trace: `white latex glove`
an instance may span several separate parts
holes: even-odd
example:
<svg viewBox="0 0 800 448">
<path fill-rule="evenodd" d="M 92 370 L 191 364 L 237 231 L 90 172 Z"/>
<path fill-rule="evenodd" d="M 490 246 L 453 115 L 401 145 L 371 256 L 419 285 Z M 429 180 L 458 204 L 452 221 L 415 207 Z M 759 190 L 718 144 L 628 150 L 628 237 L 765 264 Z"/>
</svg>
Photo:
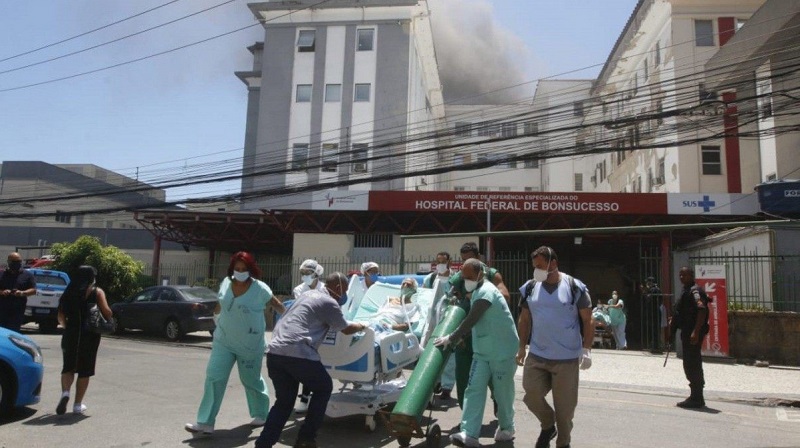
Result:
<svg viewBox="0 0 800 448">
<path fill-rule="evenodd" d="M 586 370 L 590 368 L 592 364 L 591 353 L 591 349 L 583 348 L 582 351 L 582 355 L 579 362 L 579 368 L 582 370 Z"/>
<path fill-rule="evenodd" d="M 219 318 L 219 314 L 214 314 L 212 315 L 214 324 L 217 325 L 218 323 Z"/>
<path fill-rule="evenodd" d="M 442 349 L 447 349 L 448 346 L 451 342 L 449 333 L 448 335 L 439 337 L 434 340 L 434 346 L 438 347 L 442 347 Z"/>
</svg>

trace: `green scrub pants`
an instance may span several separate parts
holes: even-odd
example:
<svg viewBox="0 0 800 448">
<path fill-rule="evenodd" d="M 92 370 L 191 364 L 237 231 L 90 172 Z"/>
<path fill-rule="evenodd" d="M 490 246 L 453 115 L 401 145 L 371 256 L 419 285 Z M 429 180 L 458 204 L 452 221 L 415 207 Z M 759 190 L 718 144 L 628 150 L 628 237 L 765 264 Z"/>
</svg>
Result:
<svg viewBox="0 0 800 448">
<path fill-rule="evenodd" d="M 468 386 L 465 392 L 464 403 L 462 415 L 461 430 L 471 437 L 479 439 L 487 395 L 487 391 L 490 381 L 494 384 L 494 395 L 498 408 L 497 416 L 498 420 L 498 425 L 501 430 L 514 431 L 514 411 L 513 407 L 515 391 L 514 377 L 516 370 L 516 362 L 514 358 L 503 360 L 488 361 L 473 359 Z"/>
<path fill-rule="evenodd" d="M 213 427 L 223 399 L 229 377 L 234 364 L 236 364 L 240 379 L 244 387 L 250 415 L 252 418 L 267 419 L 269 407 L 269 398 L 266 384 L 261 374 L 263 354 L 259 353 L 257 357 L 247 359 L 240 356 L 219 344 L 213 344 L 211 354 L 207 366 L 204 393 L 197 415 L 197 423 L 209 425 Z"/>
</svg>

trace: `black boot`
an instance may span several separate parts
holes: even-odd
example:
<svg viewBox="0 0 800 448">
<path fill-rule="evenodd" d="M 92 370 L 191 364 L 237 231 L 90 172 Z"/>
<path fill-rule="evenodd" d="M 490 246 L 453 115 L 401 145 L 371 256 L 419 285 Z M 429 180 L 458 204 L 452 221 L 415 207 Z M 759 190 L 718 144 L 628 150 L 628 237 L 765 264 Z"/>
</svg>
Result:
<svg viewBox="0 0 800 448">
<path fill-rule="evenodd" d="M 689 409 L 696 409 L 705 407 L 705 402 L 703 396 L 703 387 L 691 386 L 691 395 L 685 400 L 681 402 L 677 403 L 677 406 L 682 408 Z"/>
</svg>

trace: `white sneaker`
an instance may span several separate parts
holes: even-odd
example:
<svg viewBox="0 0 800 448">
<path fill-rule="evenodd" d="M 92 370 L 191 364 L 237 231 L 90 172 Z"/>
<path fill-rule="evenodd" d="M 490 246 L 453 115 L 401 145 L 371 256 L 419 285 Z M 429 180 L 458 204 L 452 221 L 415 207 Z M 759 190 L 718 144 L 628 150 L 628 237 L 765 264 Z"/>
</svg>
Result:
<svg viewBox="0 0 800 448">
<path fill-rule="evenodd" d="M 87 406 L 81 403 L 77 404 L 76 403 L 73 407 L 73 413 L 78 414 L 82 414 L 87 410 Z"/>
<path fill-rule="evenodd" d="M 510 441 L 514 439 L 515 432 L 513 429 L 509 430 L 502 430 L 498 427 L 495 433 L 494 437 L 495 441 Z"/>
<path fill-rule="evenodd" d="M 187 423 L 184 428 L 189 432 L 196 436 L 208 436 L 212 434 L 214 430 L 213 426 L 204 424 L 197 423 L 193 424 L 191 423 Z"/>
<path fill-rule="evenodd" d="M 306 413 L 308 409 L 308 403 L 306 400 L 305 402 L 301 400 L 296 405 L 294 409 L 294 412 L 299 414 Z"/>
<path fill-rule="evenodd" d="M 468 436 L 465 431 L 460 432 L 450 435 L 450 441 L 456 445 L 459 446 L 471 448 L 475 448 L 480 447 L 479 439 Z"/>
<path fill-rule="evenodd" d="M 266 421 L 267 420 L 259 418 L 255 418 L 248 424 L 252 427 L 260 427 L 265 425 Z"/>
</svg>

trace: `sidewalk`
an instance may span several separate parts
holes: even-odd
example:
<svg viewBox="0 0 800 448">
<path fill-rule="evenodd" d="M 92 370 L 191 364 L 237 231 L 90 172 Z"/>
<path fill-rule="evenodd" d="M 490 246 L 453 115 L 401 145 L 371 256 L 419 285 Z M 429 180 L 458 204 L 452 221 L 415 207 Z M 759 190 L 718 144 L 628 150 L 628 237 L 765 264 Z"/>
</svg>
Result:
<svg viewBox="0 0 800 448">
<path fill-rule="evenodd" d="M 682 360 L 671 354 L 665 368 L 664 363 L 665 355 L 656 355 L 641 351 L 621 351 L 601 349 L 592 349 L 592 368 L 581 372 L 580 379 L 581 387 L 640 391 L 646 393 L 687 395 L 688 385 L 682 369 Z M 800 401 L 800 368 L 792 368 L 756 367 L 743 365 L 703 362 L 706 385 L 705 392 L 707 399 L 759 401 L 769 399 L 779 399 L 793 401 Z M 518 369 L 517 375 L 522 376 L 522 370 Z"/>
</svg>

